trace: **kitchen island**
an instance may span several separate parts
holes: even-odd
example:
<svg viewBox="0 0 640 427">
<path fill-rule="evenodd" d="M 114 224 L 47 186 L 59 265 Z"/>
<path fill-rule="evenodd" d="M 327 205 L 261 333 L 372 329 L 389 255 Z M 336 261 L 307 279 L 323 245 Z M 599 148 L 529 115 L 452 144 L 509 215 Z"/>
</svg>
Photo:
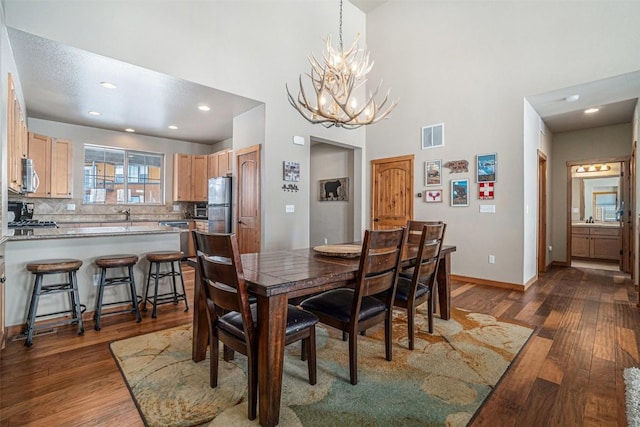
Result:
<svg viewBox="0 0 640 427">
<path fill-rule="evenodd" d="M 8 230 L 11 235 L 7 237 L 5 257 L 6 282 L 5 315 L 6 326 L 22 325 L 25 321 L 34 278 L 26 269 L 27 263 L 42 259 L 71 258 L 82 260 L 83 264 L 77 275 L 81 303 L 87 306 L 87 312 L 94 312 L 97 294 L 97 281 L 100 271 L 93 263 L 94 259 L 100 256 L 115 254 L 137 254 L 140 260 L 134 268 L 134 273 L 138 295 L 142 295 L 148 264 L 144 258 L 146 253 L 155 251 L 170 250 L 176 251 L 180 249 L 180 233 L 185 231 L 171 227 L 161 226 L 132 226 L 114 227 L 40 228 L 25 230 Z M 38 306 L 38 314 L 60 311 L 68 307 L 68 295 L 58 294 L 41 299 Z M 127 290 L 121 286 L 105 289 L 105 301 L 119 301 L 127 299 Z M 45 278 L 50 283 L 63 280 L 61 276 Z M 85 319 L 92 317 L 85 314 Z"/>
</svg>

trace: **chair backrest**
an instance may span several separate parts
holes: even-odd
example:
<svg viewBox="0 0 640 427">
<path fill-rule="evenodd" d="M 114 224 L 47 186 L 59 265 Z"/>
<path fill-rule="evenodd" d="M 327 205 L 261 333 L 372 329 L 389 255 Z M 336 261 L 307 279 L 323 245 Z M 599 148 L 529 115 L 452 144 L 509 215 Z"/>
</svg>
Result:
<svg viewBox="0 0 640 427">
<path fill-rule="evenodd" d="M 405 240 L 405 226 L 399 229 L 387 230 L 366 230 L 363 242 L 355 288 L 356 295 L 352 309 L 353 317 L 359 310 L 362 297 L 378 294 L 387 291 L 387 308 L 392 306 L 395 293 L 395 288 L 400 266 L 402 250 Z"/>
<path fill-rule="evenodd" d="M 446 225 L 441 221 L 414 221 L 412 220 L 408 222 L 407 252 L 417 251 L 413 275 L 414 281 L 418 281 L 423 284 L 431 286 L 435 280 L 439 262 L 439 258 L 446 229 Z"/>
<path fill-rule="evenodd" d="M 236 234 L 227 234 L 207 233 L 193 230 L 193 234 L 197 257 L 197 264 L 202 286 L 207 300 L 207 307 L 210 318 L 213 324 L 218 316 L 230 311 L 235 311 L 241 314 L 247 344 L 253 343 L 256 335 L 253 320 L 250 309 L 249 298 L 236 238 Z"/>
</svg>

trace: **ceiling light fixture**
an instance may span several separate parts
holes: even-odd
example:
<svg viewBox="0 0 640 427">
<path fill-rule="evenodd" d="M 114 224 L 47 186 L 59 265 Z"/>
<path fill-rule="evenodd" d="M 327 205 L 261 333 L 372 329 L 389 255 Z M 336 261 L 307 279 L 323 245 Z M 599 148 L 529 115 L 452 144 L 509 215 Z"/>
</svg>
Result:
<svg viewBox="0 0 640 427">
<path fill-rule="evenodd" d="M 575 102 L 579 100 L 580 96 L 581 95 L 576 94 L 565 97 L 564 100 L 567 102 Z"/>
<path fill-rule="evenodd" d="M 106 82 L 101 82 L 100 85 L 105 88 L 110 89 L 115 89 L 118 87 L 114 84 L 109 82 L 104 81 Z"/>
<path fill-rule="evenodd" d="M 200 111 L 210 111 L 210 107 L 206 105 L 202 105 L 198 106 L 198 108 Z"/>
<path fill-rule="evenodd" d="M 89 111 L 88 114 L 94 116 L 100 116 L 101 114 L 100 112 L 94 111 Z"/>
<path fill-rule="evenodd" d="M 590 114 L 595 113 L 599 111 L 599 108 L 589 108 L 584 111 L 585 114 Z"/>
<path fill-rule="evenodd" d="M 289 102 L 306 120 L 313 124 L 320 124 L 328 128 L 333 126 L 351 129 L 375 123 L 387 117 L 399 102 L 395 99 L 386 110 L 382 110 L 388 99 L 390 90 L 379 104 L 375 99 L 380 89 L 382 80 L 373 93 L 369 92 L 368 97 L 362 102 L 358 101 L 354 92 L 366 82 L 366 74 L 373 68 L 373 62 L 369 63 L 369 52 L 365 49 L 359 49 L 357 42 L 357 37 L 353 44 L 346 52 L 343 47 L 342 32 L 342 20 L 343 0 L 340 4 L 339 39 L 339 51 L 333 50 L 330 34 L 326 41 L 326 51 L 323 55 L 324 63 L 319 62 L 313 55 L 308 57 L 311 67 L 311 72 L 307 74 L 311 81 L 315 95 L 315 99 L 310 99 L 304 89 L 301 74 L 299 78 L 299 92 L 296 100 L 286 86 Z"/>
<path fill-rule="evenodd" d="M 135 131 L 135 130 L 131 128 L 127 128 L 126 127 L 125 132 L 134 133 Z"/>
<path fill-rule="evenodd" d="M 173 130 L 177 130 L 179 128 L 175 125 L 169 125 L 168 128 Z"/>
</svg>

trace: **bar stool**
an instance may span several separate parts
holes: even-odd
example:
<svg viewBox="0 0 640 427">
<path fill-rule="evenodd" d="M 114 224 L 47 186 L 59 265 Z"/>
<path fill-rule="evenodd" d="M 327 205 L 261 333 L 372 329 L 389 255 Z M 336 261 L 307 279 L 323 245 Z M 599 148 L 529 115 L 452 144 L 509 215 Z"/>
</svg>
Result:
<svg viewBox="0 0 640 427">
<path fill-rule="evenodd" d="M 147 311 L 146 305 L 148 300 L 152 305 L 152 318 L 156 318 L 157 306 L 161 304 L 172 303 L 177 306 L 179 300 L 184 300 L 185 304 L 185 311 L 189 310 L 180 262 L 183 257 L 183 252 L 179 251 L 159 251 L 146 254 L 146 257 L 149 262 L 149 267 L 143 301 L 143 311 Z M 159 294 L 158 288 L 160 279 L 165 277 L 171 277 L 172 281 L 172 290 L 163 294 Z M 154 293 L 153 297 L 148 296 L 150 284 L 152 277 L 154 280 Z M 182 285 L 182 293 L 178 293 L 176 285 L 176 277 L 179 277 Z M 160 271 L 162 264 L 170 264 L 170 270 L 168 265 L 165 272 Z M 155 263 L 155 272 L 152 271 Z M 175 267 L 177 262 L 177 272 Z"/>
<path fill-rule="evenodd" d="M 100 331 L 101 316 L 108 316 L 125 313 L 136 313 L 136 323 L 142 320 L 138 306 L 139 300 L 136 290 L 133 271 L 133 267 L 138 261 L 138 256 L 131 254 L 125 254 L 123 255 L 112 255 L 99 257 L 95 261 L 96 266 L 101 267 L 100 281 L 94 317 L 95 323 L 95 330 Z M 130 300 L 126 300 L 106 303 L 103 303 L 104 291 L 107 286 L 116 286 L 119 285 L 129 285 Z M 102 308 L 106 306 L 119 305 L 124 303 L 131 303 L 132 307 L 116 311 L 112 311 L 107 313 L 102 314 Z M 127 268 L 128 274 L 124 276 L 107 277 L 107 270 L 111 268 Z"/>
<path fill-rule="evenodd" d="M 78 335 L 84 335 L 84 328 L 82 314 L 86 308 L 80 301 L 76 277 L 76 273 L 82 264 L 82 260 L 72 259 L 49 259 L 31 262 L 27 264 L 26 269 L 35 275 L 35 279 L 26 323 L 24 333 L 26 336 L 25 346 L 30 348 L 36 327 L 35 322 L 38 317 L 42 317 L 66 313 L 71 313 L 73 318 L 54 322 L 50 322 L 45 325 L 41 325 L 36 329 L 41 329 L 64 324 L 78 323 Z M 37 315 L 37 309 L 40 296 L 55 294 L 56 293 L 68 293 L 71 309 L 53 313 Z M 43 284 L 43 279 L 45 275 L 56 274 L 67 274 L 67 282 L 50 284 Z"/>
</svg>

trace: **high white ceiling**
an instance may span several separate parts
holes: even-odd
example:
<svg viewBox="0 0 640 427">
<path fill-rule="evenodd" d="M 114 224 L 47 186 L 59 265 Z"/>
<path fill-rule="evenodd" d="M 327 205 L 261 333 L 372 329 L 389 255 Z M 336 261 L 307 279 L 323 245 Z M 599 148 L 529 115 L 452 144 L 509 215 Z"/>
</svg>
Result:
<svg viewBox="0 0 640 427">
<path fill-rule="evenodd" d="M 119 131 L 132 127 L 139 134 L 209 144 L 232 138 L 232 122 L 234 117 L 260 105 L 257 101 L 159 73 L 133 65 L 78 49 L 8 27 L 9 38 L 16 62 L 24 94 L 28 117 Z M 640 93 L 640 71 L 526 97 L 553 133 L 631 122 L 634 108 Z M 366 12 L 382 4 L 386 0 L 350 0 Z M 105 81 L 117 84 L 117 89 L 105 89 L 99 84 Z M 590 115 L 584 114 L 584 109 L 599 106 L 600 112 Z M 581 95 L 577 102 L 566 102 L 565 98 L 572 95 Z M 211 106 L 210 112 L 199 111 L 198 106 L 204 104 Z M 88 111 L 99 111 L 100 117 L 89 116 Z M 169 124 L 178 126 L 177 130 L 168 129 Z"/>
<path fill-rule="evenodd" d="M 151 136 L 210 144 L 232 138 L 232 122 L 234 117 L 259 105 L 257 101 L 183 80 L 65 45 L 8 27 L 9 38 L 23 89 L 28 117 L 119 131 L 129 128 L 135 129 L 136 133 Z M 110 82 L 117 85 L 117 89 L 104 89 L 100 82 Z M 197 108 L 201 105 L 207 105 L 212 109 L 205 113 Z M 89 110 L 102 113 L 97 117 L 88 115 Z M 168 129 L 170 125 L 178 126 L 177 130 Z"/>
</svg>

